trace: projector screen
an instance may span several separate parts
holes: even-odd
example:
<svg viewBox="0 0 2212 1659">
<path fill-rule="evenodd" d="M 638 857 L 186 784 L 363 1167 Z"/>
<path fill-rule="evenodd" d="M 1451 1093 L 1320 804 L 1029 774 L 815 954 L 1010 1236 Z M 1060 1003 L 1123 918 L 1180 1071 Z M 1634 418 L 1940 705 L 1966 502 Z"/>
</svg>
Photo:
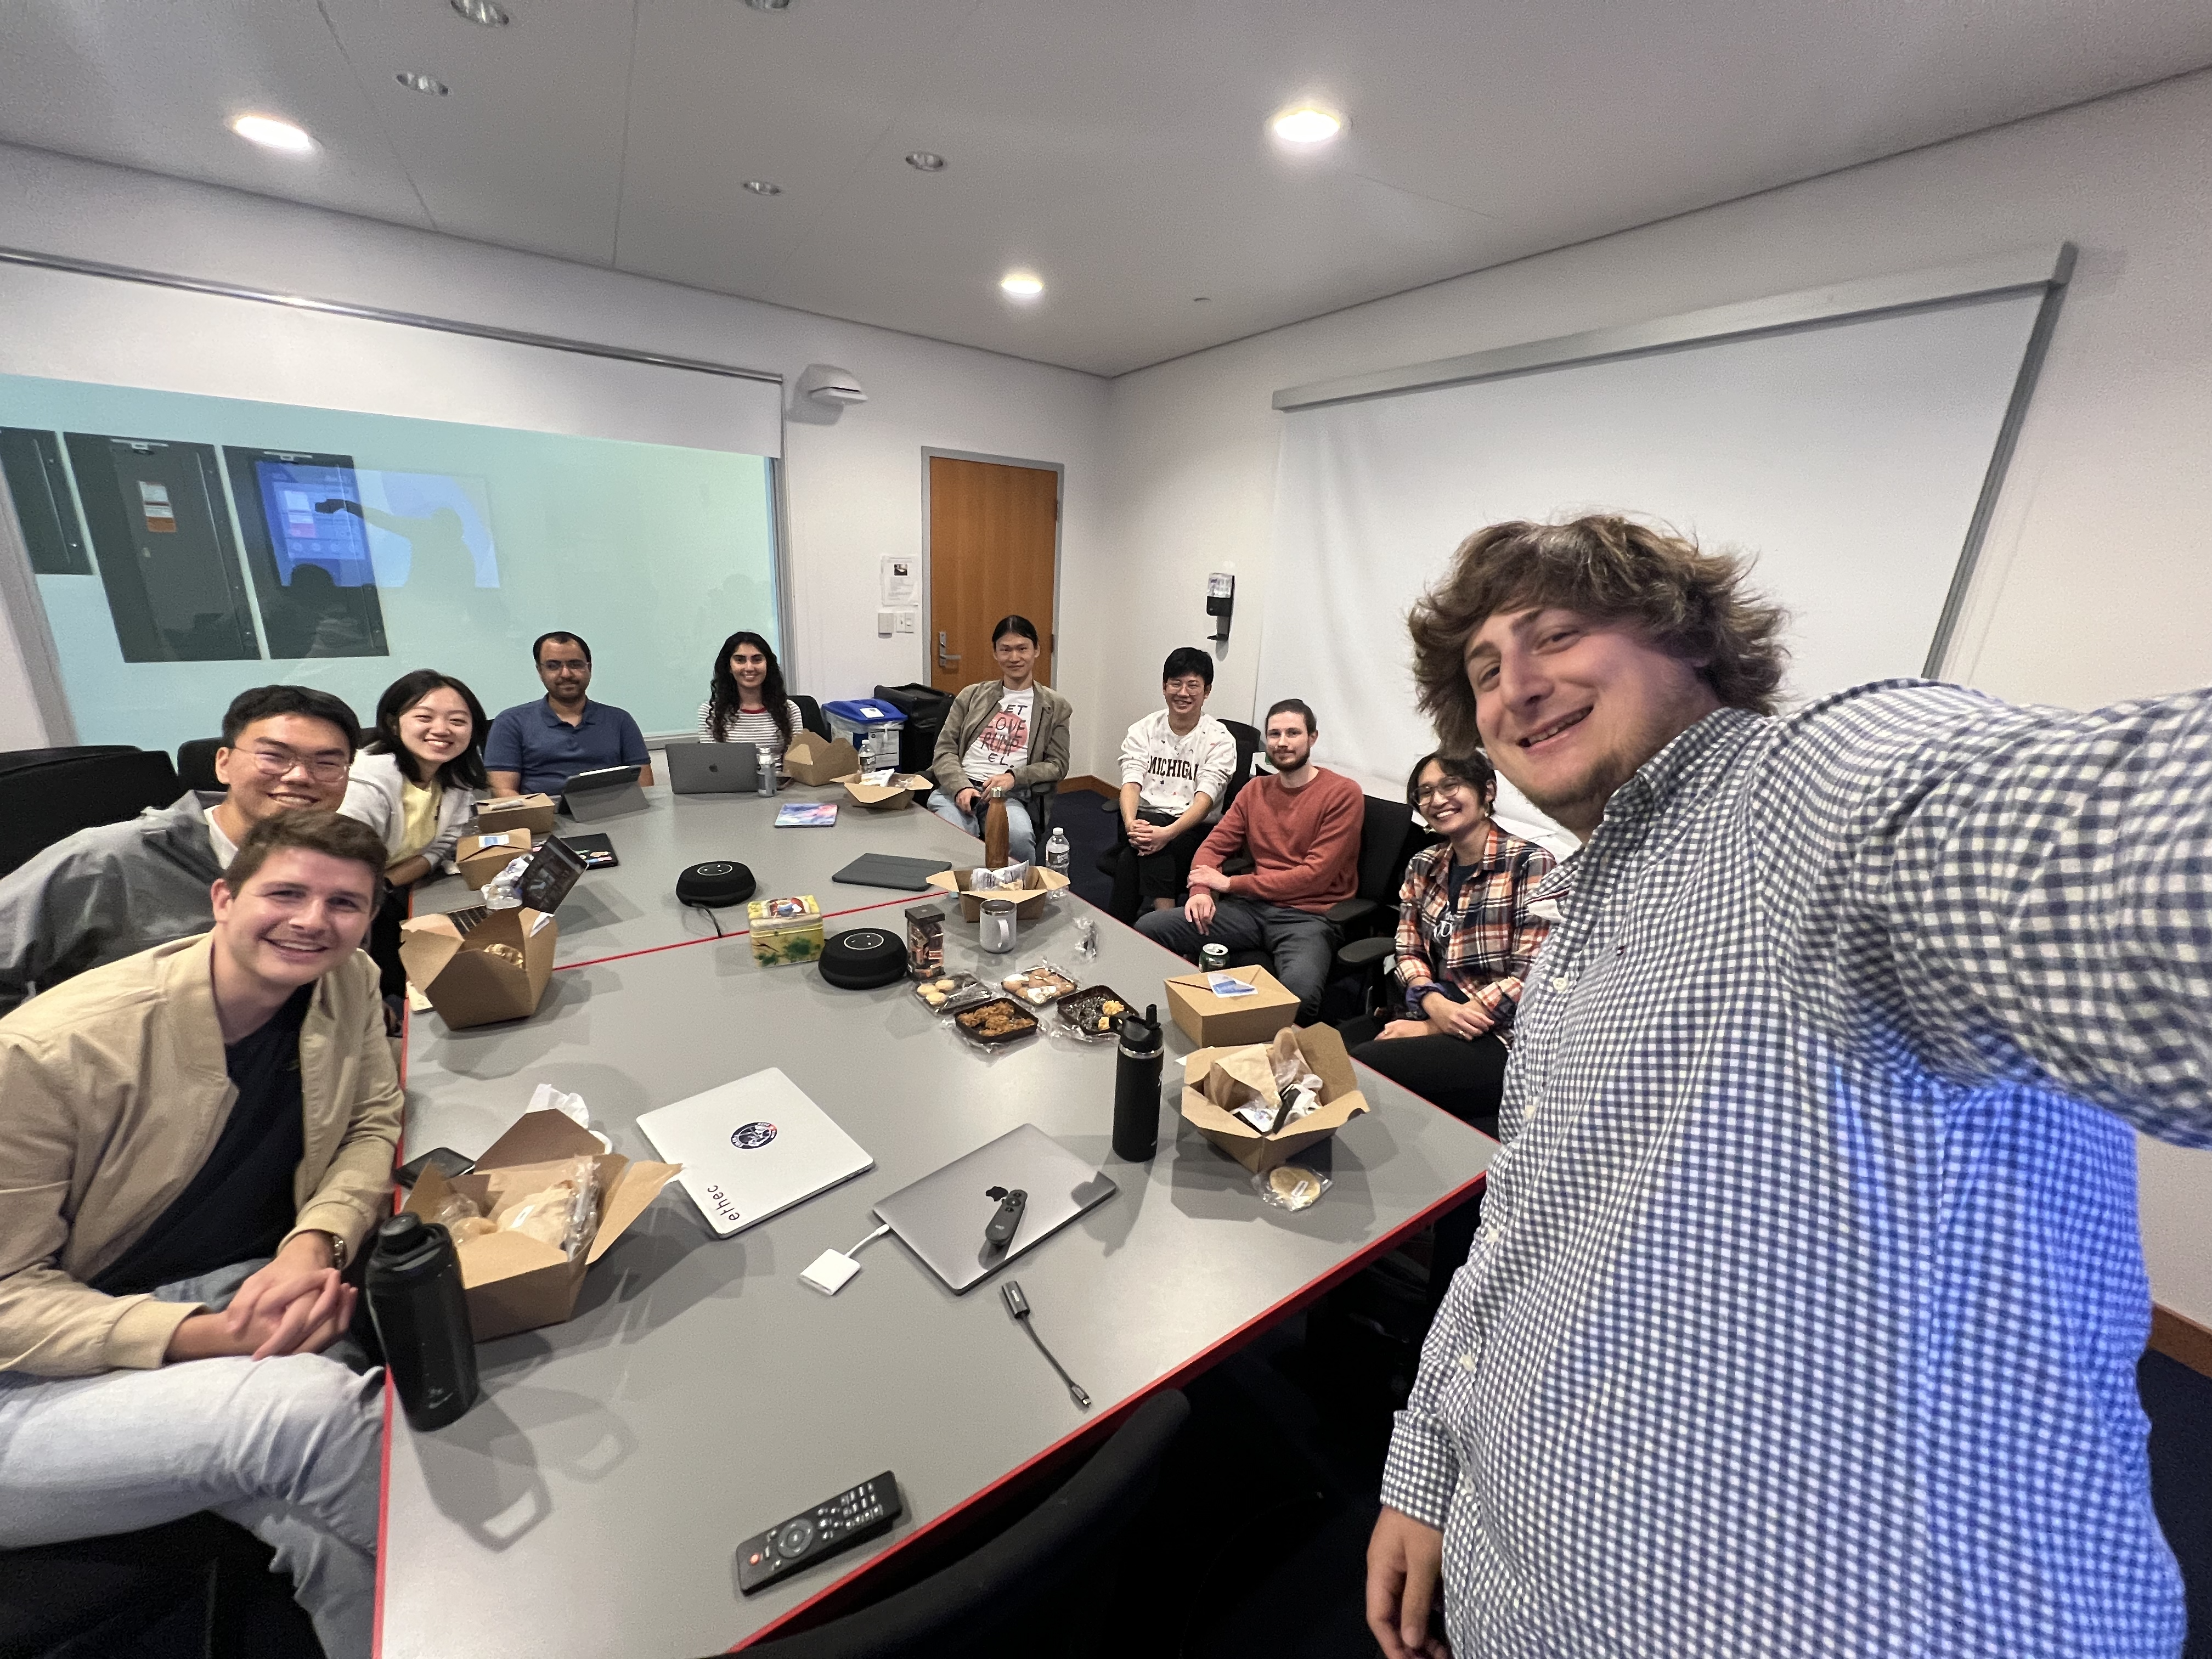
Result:
<svg viewBox="0 0 2212 1659">
<path fill-rule="evenodd" d="M 2044 297 L 2018 292 L 1911 312 L 1869 316 L 1293 410 L 1284 420 L 1256 708 L 1293 695 L 1313 704 L 1321 726 L 1318 758 L 1380 796 L 1399 796 L 1409 765 L 1434 742 L 1414 703 L 1404 616 L 1467 535 L 1491 522 L 1616 509 L 1663 521 L 1707 545 L 1750 555 L 1756 584 L 1790 611 L 1790 703 L 1866 681 L 1923 672 Z M 1560 847 L 1574 844 L 1506 791 L 1499 817 Z"/>
</svg>

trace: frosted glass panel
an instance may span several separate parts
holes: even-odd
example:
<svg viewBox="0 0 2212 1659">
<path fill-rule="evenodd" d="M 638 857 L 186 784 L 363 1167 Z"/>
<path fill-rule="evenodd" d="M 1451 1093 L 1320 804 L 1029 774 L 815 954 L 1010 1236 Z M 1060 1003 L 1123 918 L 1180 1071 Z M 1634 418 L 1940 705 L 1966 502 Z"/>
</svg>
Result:
<svg viewBox="0 0 2212 1659">
<path fill-rule="evenodd" d="M 649 733 L 690 730 L 721 640 L 743 627 L 779 641 L 770 465 L 760 456 L 0 374 L 0 441 L 13 489 L 43 480 L 22 525 L 80 739 L 164 749 L 216 732 L 223 707 L 244 686 L 274 682 L 308 684 L 343 696 L 367 721 L 384 686 L 410 670 L 431 666 L 466 679 L 491 711 L 542 695 L 528 656 L 536 635 L 559 628 L 587 638 L 596 662 L 592 696 L 629 709 Z"/>
</svg>

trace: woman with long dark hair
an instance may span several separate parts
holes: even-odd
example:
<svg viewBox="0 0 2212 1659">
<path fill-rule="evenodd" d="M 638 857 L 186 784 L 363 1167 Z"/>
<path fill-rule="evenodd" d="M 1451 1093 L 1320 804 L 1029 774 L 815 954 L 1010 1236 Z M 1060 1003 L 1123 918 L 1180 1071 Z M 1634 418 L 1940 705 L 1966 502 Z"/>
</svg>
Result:
<svg viewBox="0 0 2212 1659">
<path fill-rule="evenodd" d="M 353 762 L 343 812 L 377 831 L 385 839 L 390 860 L 386 875 L 393 888 L 404 888 L 445 866 L 488 781 L 483 753 L 489 723 L 477 696 L 465 683 L 427 668 L 409 673 L 388 686 L 377 704 L 374 733 Z"/>
<path fill-rule="evenodd" d="M 787 693 L 783 674 L 773 648 L 763 635 L 748 629 L 732 634 L 721 646 L 712 668 L 710 697 L 700 709 L 700 734 L 709 741 L 770 744 L 779 764 L 785 748 L 800 727 L 801 712 Z"/>
</svg>

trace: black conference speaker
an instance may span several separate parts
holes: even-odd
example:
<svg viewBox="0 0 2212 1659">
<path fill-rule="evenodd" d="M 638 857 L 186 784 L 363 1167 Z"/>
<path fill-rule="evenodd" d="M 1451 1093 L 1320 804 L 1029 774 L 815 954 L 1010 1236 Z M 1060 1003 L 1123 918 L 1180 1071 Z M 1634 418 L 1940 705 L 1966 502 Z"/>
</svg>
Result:
<svg viewBox="0 0 2212 1659">
<path fill-rule="evenodd" d="M 744 864 L 729 860 L 711 860 L 687 867 L 680 872 L 675 890 L 681 903 L 713 908 L 725 908 L 745 902 L 754 894 L 757 886 L 753 874 Z"/>
<path fill-rule="evenodd" d="M 847 930 L 827 939 L 818 964 L 824 981 L 841 988 L 864 989 L 887 986 L 906 976 L 908 956 L 904 938 L 878 928 L 864 927 Z"/>
</svg>

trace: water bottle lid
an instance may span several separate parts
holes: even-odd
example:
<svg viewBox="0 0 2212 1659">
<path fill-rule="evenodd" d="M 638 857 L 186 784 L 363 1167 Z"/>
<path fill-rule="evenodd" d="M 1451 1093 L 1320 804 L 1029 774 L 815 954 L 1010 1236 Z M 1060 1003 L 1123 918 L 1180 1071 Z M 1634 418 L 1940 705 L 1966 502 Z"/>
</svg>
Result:
<svg viewBox="0 0 2212 1659">
<path fill-rule="evenodd" d="M 1119 1049 L 1133 1058 L 1149 1059 L 1159 1053 L 1164 1046 L 1164 1034 L 1158 1020 L 1157 1005 L 1149 1005 L 1142 1019 L 1132 1015 L 1124 1018 L 1121 1029 Z"/>
<path fill-rule="evenodd" d="M 442 1226 L 425 1222 L 419 1215 L 403 1211 L 379 1224 L 372 1255 L 379 1266 L 399 1269 L 412 1268 L 435 1256 L 442 1248 L 448 1247 L 449 1236 Z"/>
</svg>

